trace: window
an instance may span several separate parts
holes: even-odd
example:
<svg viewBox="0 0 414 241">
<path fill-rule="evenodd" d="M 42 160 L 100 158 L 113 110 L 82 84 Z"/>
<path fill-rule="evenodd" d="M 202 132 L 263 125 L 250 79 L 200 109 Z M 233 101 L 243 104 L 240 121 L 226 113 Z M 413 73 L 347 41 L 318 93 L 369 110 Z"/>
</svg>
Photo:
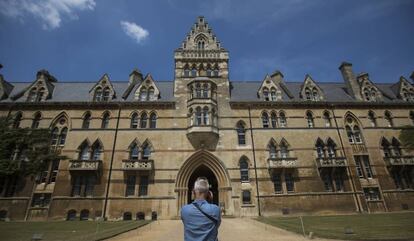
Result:
<svg viewBox="0 0 414 241">
<path fill-rule="evenodd" d="M 89 147 L 85 141 L 84 144 L 81 146 L 79 154 L 79 160 L 89 160 Z"/>
<path fill-rule="evenodd" d="M 84 116 L 82 125 L 82 129 L 89 129 L 90 125 L 91 117 L 91 115 L 88 111 Z"/>
<path fill-rule="evenodd" d="M 109 87 L 105 87 L 104 91 L 103 92 L 103 96 L 102 100 L 106 102 L 110 100 L 110 89 Z"/>
<path fill-rule="evenodd" d="M 66 220 L 69 221 L 75 221 L 76 219 L 76 211 L 74 210 L 69 210 L 67 214 L 67 216 Z"/>
<path fill-rule="evenodd" d="M 271 115 L 271 122 L 272 128 L 277 128 L 277 118 L 276 113 L 272 112 Z"/>
<path fill-rule="evenodd" d="M 101 160 L 102 147 L 100 143 L 98 142 L 96 142 L 92 147 L 92 160 Z"/>
<path fill-rule="evenodd" d="M 325 111 L 323 115 L 323 118 L 325 123 L 325 127 L 331 127 L 331 118 L 329 112 Z"/>
<path fill-rule="evenodd" d="M 110 116 L 108 112 L 106 112 L 103 116 L 101 126 L 102 129 L 104 129 L 108 128 L 109 124 Z"/>
<path fill-rule="evenodd" d="M 412 189 L 414 187 L 413 182 L 413 173 L 408 169 L 395 169 L 391 171 L 391 177 L 393 178 L 396 188 L 402 190 L 410 188 Z"/>
<path fill-rule="evenodd" d="M 197 126 L 201 126 L 202 124 L 202 116 L 201 107 L 197 107 L 196 110 L 195 116 L 196 114 L 195 125 Z"/>
<path fill-rule="evenodd" d="M 390 145 L 390 144 L 384 137 L 381 143 L 381 144 L 383 151 L 384 157 L 388 157 L 392 156 Z"/>
<path fill-rule="evenodd" d="M 147 121 L 148 117 L 146 113 L 145 112 L 141 114 L 140 124 L 140 128 L 146 128 L 147 126 Z"/>
<path fill-rule="evenodd" d="M 52 162 L 51 173 L 51 174 L 49 178 L 49 183 L 53 183 L 57 181 L 56 180 L 58 173 L 59 163 L 60 161 L 59 160 L 55 160 Z"/>
<path fill-rule="evenodd" d="M 85 190 L 83 196 L 87 197 L 91 197 L 93 196 L 95 181 L 95 176 L 85 176 Z"/>
<path fill-rule="evenodd" d="M 208 107 L 204 107 L 203 110 L 203 115 L 202 113 L 203 119 L 203 124 L 205 125 L 209 125 L 209 111 Z"/>
<path fill-rule="evenodd" d="M 146 101 L 147 99 L 147 89 L 144 87 L 142 87 L 140 91 L 139 97 L 140 101 Z"/>
<path fill-rule="evenodd" d="M 22 116 L 21 112 L 18 112 L 15 116 L 13 123 L 13 128 L 18 129 L 16 128 L 20 128 L 21 120 L 22 120 Z"/>
<path fill-rule="evenodd" d="M 49 193 L 35 193 L 33 196 L 31 207 L 48 207 L 50 203 L 51 198 L 51 194 Z"/>
<path fill-rule="evenodd" d="M 331 158 L 335 158 L 336 156 L 336 145 L 330 138 L 327 142 L 327 149 L 328 157 Z"/>
<path fill-rule="evenodd" d="M 191 71 L 191 77 L 196 77 L 197 75 L 197 70 L 194 66 Z"/>
<path fill-rule="evenodd" d="M 242 200 L 243 204 L 251 204 L 251 192 L 247 190 L 243 190 L 242 193 Z"/>
<path fill-rule="evenodd" d="M 209 93 L 208 89 L 208 85 L 206 84 L 204 84 L 203 87 L 203 93 L 202 97 L 204 98 L 208 98 L 208 91 Z"/>
<path fill-rule="evenodd" d="M 324 182 L 324 187 L 325 191 L 331 192 L 332 190 L 333 192 L 332 181 L 331 175 L 327 174 L 329 173 L 324 173 L 322 176 L 323 184 Z"/>
<path fill-rule="evenodd" d="M 40 113 L 36 113 L 32 122 L 31 128 L 33 129 L 37 129 L 39 126 L 41 118 L 41 114 Z"/>
<path fill-rule="evenodd" d="M 123 215 L 123 220 L 126 221 L 132 220 L 132 216 L 131 212 L 124 212 Z"/>
<path fill-rule="evenodd" d="M 286 117 L 284 112 L 280 112 L 279 115 L 279 121 L 280 127 L 286 127 L 287 125 Z"/>
<path fill-rule="evenodd" d="M 67 135 L 68 129 L 67 127 L 64 127 L 61 131 L 59 138 L 59 144 L 60 146 L 64 146 L 65 144 Z"/>
<path fill-rule="evenodd" d="M 288 158 L 289 156 L 289 152 L 288 147 L 286 143 L 282 142 L 280 146 L 280 154 L 281 158 Z"/>
<path fill-rule="evenodd" d="M 249 182 L 249 168 L 248 161 L 243 157 L 240 161 L 239 166 L 240 164 L 240 169 L 241 181 L 244 182 Z"/>
<path fill-rule="evenodd" d="M 318 158 L 325 158 L 324 144 L 322 140 L 318 139 L 317 143 L 316 144 L 316 150 Z"/>
<path fill-rule="evenodd" d="M 319 99 L 319 95 L 318 90 L 314 87 L 312 90 L 312 100 L 314 101 L 318 101 Z"/>
<path fill-rule="evenodd" d="M 153 87 L 150 87 L 148 91 L 147 100 L 151 101 L 154 100 L 155 100 L 155 91 Z"/>
<path fill-rule="evenodd" d="M 387 127 L 392 127 L 394 126 L 392 116 L 390 112 L 388 111 L 386 111 L 384 117 L 387 123 Z"/>
<path fill-rule="evenodd" d="M 343 171 L 341 170 L 336 170 L 332 173 L 331 171 L 325 171 L 321 173 L 321 177 L 323 182 L 325 191 L 330 192 L 340 192 L 344 191 Z"/>
<path fill-rule="evenodd" d="M 187 65 L 184 67 L 184 77 L 189 77 L 190 75 L 190 71 Z"/>
<path fill-rule="evenodd" d="M 89 218 L 89 210 L 85 209 L 83 209 L 82 211 L 81 209 L 80 216 L 80 221 L 87 221 Z"/>
<path fill-rule="evenodd" d="M 376 117 L 375 116 L 374 112 L 370 111 L 369 111 L 368 115 L 368 119 L 371 125 L 371 127 L 376 127 L 377 125 Z"/>
<path fill-rule="evenodd" d="M 95 92 L 94 101 L 100 102 L 102 99 L 102 89 L 103 88 L 100 87 L 96 88 Z"/>
<path fill-rule="evenodd" d="M 142 158 L 145 159 L 149 159 L 151 155 L 151 149 L 149 145 L 147 144 L 145 144 L 142 150 Z"/>
<path fill-rule="evenodd" d="M 219 70 L 217 66 L 216 66 L 213 72 L 214 77 L 219 77 Z"/>
<path fill-rule="evenodd" d="M 294 192 L 294 181 L 292 173 L 285 173 L 285 177 L 286 189 L 288 193 L 290 192 Z"/>
<path fill-rule="evenodd" d="M 237 125 L 237 130 L 238 144 L 241 145 L 245 145 L 246 143 L 246 131 L 244 127 L 244 125 L 240 120 Z"/>
<path fill-rule="evenodd" d="M 352 144 L 360 144 L 363 142 L 361 132 L 359 126 L 354 118 L 353 118 L 349 116 L 345 118 L 346 122 L 345 128 L 348 138 L 349 142 Z"/>
<path fill-rule="evenodd" d="M 201 98 L 202 96 L 201 90 L 202 92 L 201 88 L 201 84 L 199 83 L 197 83 L 195 88 L 196 92 L 196 98 Z"/>
<path fill-rule="evenodd" d="M 367 155 L 355 155 L 354 157 L 356 165 L 356 169 L 357 173 L 360 178 L 372 178 L 373 176 L 373 174 L 369 159 Z"/>
<path fill-rule="evenodd" d="M 271 99 L 272 101 L 276 101 L 277 100 L 276 91 L 276 90 L 273 86 L 271 89 L 271 93 L 270 91 L 271 95 Z"/>
<path fill-rule="evenodd" d="M 277 157 L 277 152 L 275 143 L 272 141 L 271 143 L 270 141 L 269 148 L 269 158 L 272 159 L 276 159 Z"/>
<path fill-rule="evenodd" d="M 144 196 L 148 195 L 148 176 L 141 176 L 140 178 L 139 191 L 138 196 Z"/>
<path fill-rule="evenodd" d="M 311 100 L 311 93 L 309 89 L 307 87 L 305 90 L 305 96 L 307 100 Z"/>
<path fill-rule="evenodd" d="M 267 88 L 263 88 L 263 97 L 265 101 L 269 101 L 270 100 L 269 97 L 269 90 Z"/>
<path fill-rule="evenodd" d="M 136 177 L 137 176 L 132 175 L 128 175 L 130 176 L 127 176 L 126 185 L 126 194 L 124 195 L 129 196 L 134 196 L 135 194 Z"/>
<path fill-rule="evenodd" d="M 130 148 L 130 151 L 129 156 L 131 160 L 138 160 L 139 158 L 139 148 L 137 144 L 137 143 L 134 142 Z"/>
<path fill-rule="evenodd" d="M 307 124 L 308 128 L 313 128 L 314 126 L 314 122 L 312 113 L 309 111 L 306 113 Z"/>
<path fill-rule="evenodd" d="M 267 113 L 265 112 L 263 113 L 262 114 L 262 120 L 263 128 L 269 128 L 269 117 Z"/>
<path fill-rule="evenodd" d="M 137 128 L 138 126 L 138 115 L 137 113 L 133 113 L 131 117 L 130 129 L 131 128 Z"/>
<path fill-rule="evenodd" d="M 138 212 L 136 215 L 136 220 L 145 220 L 145 214 L 142 212 Z"/>
<path fill-rule="evenodd" d="M 31 89 L 28 95 L 27 102 L 34 102 L 36 99 L 37 91 L 36 87 L 35 87 Z"/>
<path fill-rule="evenodd" d="M 401 148 L 400 146 L 400 142 L 394 137 L 393 139 L 392 137 L 392 142 L 393 150 L 392 148 L 393 155 L 398 157 L 401 156 L 402 156 Z"/>
<path fill-rule="evenodd" d="M 73 176 L 72 185 L 72 189 L 71 196 L 80 196 L 81 194 L 82 184 L 83 178 L 80 176 Z"/>
<path fill-rule="evenodd" d="M 282 173 L 274 173 L 272 177 L 274 186 L 274 189 L 275 193 L 283 193 L 282 183 L 281 174 Z"/>
<path fill-rule="evenodd" d="M 371 188 L 363 188 L 364 193 L 366 201 L 376 201 L 381 200 L 381 197 L 379 192 L 379 188 L 375 187 Z"/>
<path fill-rule="evenodd" d="M 155 113 L 151 113 L 150 118 L 150 128 L 154 129 L 155 128 L 156 128 L 157 117 Z"/>
<path fill-rule="evenodd" d="M 53 146 L 57 144 L 58 142 L 58 137 L 59 131 L 57 127 L 53 128 L 53 129 L 51 133 L 51 145 Z"/>
</svg>

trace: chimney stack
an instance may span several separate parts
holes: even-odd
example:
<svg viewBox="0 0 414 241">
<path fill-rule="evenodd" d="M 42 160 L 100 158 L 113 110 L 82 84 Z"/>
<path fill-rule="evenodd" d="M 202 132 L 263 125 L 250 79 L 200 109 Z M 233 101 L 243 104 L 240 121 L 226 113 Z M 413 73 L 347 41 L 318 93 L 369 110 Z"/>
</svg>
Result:
<svg viewBox="0 0 414 241">
<path fill-rule="evenodd" d="M 131 74 L 129 76 L 129 84 L 132 85 L 130 84 L 134 85 L 141 82 L 143 80 L 143 76 L 141 72 L 136 68 L 131 72 Z"/>
<path fill-rule="evenodd" d="M 346 84 L 347 90 L 348 88 L 348 93 L 353 97 L 358 100 L 362 100 L 362 97 L 360 92 L 360 88 L 356 78 L 355 77 L 352 67 L 352 64 L 347 62 L 342 62 L 342 63 L 339 67 L 339 69 L 341 72 L 344 80 Z"/>
</svg>

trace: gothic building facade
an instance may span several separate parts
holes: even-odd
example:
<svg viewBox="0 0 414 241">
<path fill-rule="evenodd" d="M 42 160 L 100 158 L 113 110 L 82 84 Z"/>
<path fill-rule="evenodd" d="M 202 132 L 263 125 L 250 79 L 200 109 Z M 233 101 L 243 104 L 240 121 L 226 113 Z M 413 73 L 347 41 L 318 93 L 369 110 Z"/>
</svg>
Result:
<svg viewBox="0 0 414 241">
<path fill-rule="evenodd" d="M 199 17 L 178 49 L 174 51 L 175 68 L 174 81 L 158 81 L 151 74 L 143 75 L 138 69 L 131 72 L 128 81 L 112 81 L 106 73 L 96 82 L 62 82 L 45 70 L 40 70 L 32 83 L 24 82 L 8 82 L 0 75 L 0 115 L 13 119 L 13 128 L 50 128 L 52 134 L 51 147 L 67 158 L 49 163 L 48 167 L 37 178 L 0 176 L 0 219 L 23 220 L 62 220 L 106 218 L 110 220 L 172 218 L 179 216 L 180 207 L 191 201 L 192 184 L 198 176 L 209 178 L 215 201 L 220 206 L 224 215 L 235 216 L 279 215 L 313 213 L 387 212 L 414 209 L 414 155 L 402 147 L 398 138 L 400 131 L 414 125 L 414 85 L 402 76 L 397 83 L 374 83 L 367 73 L 354 74 L 351 63 L 343 63 L 338 67 L 344 81 L 318 82 L 307 74 L 301 82 L 286 81 L 280 70 L 265 76 L 263 80 L 244 82 L 229 79 L 229 53 L 222 46 L 203 17 Z M 25 158 L 18 153 L 12 157 L 21 162 Z"/>
</svg>

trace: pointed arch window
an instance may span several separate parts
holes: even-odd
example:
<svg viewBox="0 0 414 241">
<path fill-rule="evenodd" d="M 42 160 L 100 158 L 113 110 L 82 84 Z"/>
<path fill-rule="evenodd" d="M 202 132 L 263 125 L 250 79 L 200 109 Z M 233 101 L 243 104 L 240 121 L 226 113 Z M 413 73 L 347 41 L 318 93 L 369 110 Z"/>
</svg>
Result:
<svg viewBox="0 0 414 241">
<path fill-rule="evenodd" d="M 89 147 L 86 142 L 80 147 L 79 158 L 79 160 L 85 160 L 83 161 L 89 160 Z"/>
<path fill-rule="evenodd" d="M 95 91 L 94 101 L 100 102 L 102 100 L 102 96 L 103 92 L 102 94 L 102 89 L 101 87 L 97 87 Z"/>
<path fill-rule="evenodd" d="M 359 126 L 354 126 L 353 130 L 355 139 L 355 143 L 362 143 L 361 132 Z"/>
<path fill-rule="evenodd" d="M 103 149 L 101 144 L 99 143 L 101 142 L 96 142 L 92 147 L 92 160 L 101 160 L 102 150 L 103 152 L 102 148 Z"/>
<path fill-rule="evenodd" d="M 184 68 L 184 77 L 190 77 L 190 70 L 187 64 Z"/>
<path fill-rule="evenodd" d="M 131 128 L 137 128 L 138 126 L 138 115 L 137 113 L 133 113 L 131 117 L 130 129 Z"/>
<path fill-rule="evenodd" d="M 314 121 L 312 113 L 309 111 L 306 113 L 307 124 L 308 128 L 313 128 L 314 126 Z"/>
<path fill-rule="evenodd" d="M 65 145 L 67 135 L 68 129 L 69 128 L 65 127 L 61 130 L 61 132 L 59 136 L 59 145 L 61 146 Z"/>
<path fill-rule="evenodd" d="M 59 135 L 59 131 L 57 127 L 56 127 L 52 129 L 51 136 L 51 145 L 53 146 L 57 144 L 58 142 Z"/>
<path fill-rule="evenodd" d="M 371 127 L 376 127 L 377 125 L 376 117 L 374 113 L 375 112 L 369 111 L 368 114 L 368 119 L 371 125 Z"/>
<path fill-rule="evenodd" d="M 280 127 L 286 127 L 287 125 L 287 121 L 285 113 L 281 111 L 279 114 L 279 123 Z"/>
<path fill-rule="evenodd" d="M 325 127 L 331 127 L 332 123 L 331 125 L 331 119 L 330 115 L 328 111 L 325 111 L 323 115 L 323 118 L 325 123 Z"/>
<path fill-rule="evenodd" d="M 311 100 L 312 99 L 311 94 L 311 92 L 309 88 L 305 88 L 305 94 L 306 100 Z"/>
<path fill-rule="evenodd" d="M 84 116 L 82 124 L 82 129 L 89 129 L 90 125 L 91 117 L 91 115 L 88 111 Z"/>
<path fill-rule="evenodd" d="M 395 138 L 393 138 L 392 141 L 393 150 L 391 151 L 393 151 L 393 155 L 396 156 L 402 156 L 401 148 L 400 146 L 400 142 Z"/>
<path fill-rule="evenodd" d="M 106 102 L 110 100 L 110 89 L 109 87 L 105 87 L 105 89 L 103 91 L 103 99 L 102 97 L 103 101 L 104 101 Z"/>
<path fill-rule="evenodd" d="M 263 128 L 269 128 L 269 117 L 267 113 L 265 112 L 263 113 L 262 114 L 262 120 Z"/>
<path fill-rule="evenodd" d="M 363 141 L 361 131 L 359 126 L 355 119 L 350 116 L 349 116 L 345 118 L 346 122 L 345 128 L 348 138 L 349 142 L 352 144 L 358 144 L 363 143 Z"/>
<path fill-rule="evenodd" d="M 36 113 L 32 122 L 31 128 L 33 129 L 37 129 L 39 126 L 41 118 L 41 113 Z"/>
<path fill-rule="evenodd" d="M 271 115 L 271 122 L 272 128 L 277 128 L 277 118 L 276 113 L 272 112 Z"/>
<path fill-rule="evenodd" d="M 108 112 L 106 112 L 103 116 L 101 126 L 102 129 L 107 129 L 109 125 L 110 116 Z"/>
<path fill-rule="evenodd" d="M 249 166 L 248 162 L 245 157 L 242 157 L 239 163 L 240 167 L 240 170 L 241 182 L 249 182 Z"/>
<path fill-rule="evenodd" d="M 196 118 L 195 119 L 195 125 L 198 126 L 202 125 L 202 112 L 201 107 L 197 107 L 195 113 Z"/>
<path fill-rule="evenodd" d="M 277 157 L 277 149 L 275 144 L 272 140 L 272 142 L 270 142 L 269 147 L 269 158 L 272 159 L 276 159 Z"/>
<path fill-rule="evenodd" d="M 138 160 L 139 158 L 139 148 L 138 144 L 134 142 L 130 148 L 129 157 L 132 160 Z"/>
<path fill-rule="evenodd" d="M 208 98 L 208 91 L 209 93 L 208 89 L 208 85 L 206 82 L 203 86 L 203 93 L 202 97 L 204 98 Z"/>
<path fill-rule="evenodd" d="M 148 117 L 146 113 L 145 112 L 141 114 L 140 124 L 140 128 L 147 128 Z"/>
<path fill-rule="evenodd" d="M 155 113 L 151 113 L 150 118 L 150 128 L 154 129 L 155 128 L 156 128 L 157 117 Z"/>
<path fill-rule="evenodd" d="M 16 128 L 20 128 L 22 117 L 22 113 L 20 112 L 18 112 L 15 116 L 13 123 L 13 128 L 18 129 Z"/>
<path fill-rule="evenodd" d="M 139 97 L 140 101 L 146 101 L 147 99 L 147 89 L 144 87 L 143 86 L 140 90 L 140 92 Z"/>
<path fill-rule="evenodd" d="M 320 140 L 318 140 L 316 144 L 316 150 L 318 158 L 325 158 L 325 147 L 324 143 Z"/>
<path fill-rule="evenodd" d="M 142 151 L 142 158 L 145 159 L 149 159 L 151 155 L 151 148 L 149 144 L 144 144 Z"/>
<path fill-rule="evenodd" d="M 240 120 L 237 125 L 237 130 L 238 144 L 241 145 L 245 145 L 246 143 L 246 131 L 244 125 Z"/>
<path fill-rule="evenodd" d="M 393 127 L 394 125 L 392 116 L 390 112 L 388 111 L 386 111 L 384 115 L 385 119 L 387 123 L 387 127 Z"/>
<path fill-rule="evenodd" d="M 337 152 L 336 149 L 336 145 L 330 138 L 327 143 L 327 153 L 329 158 L 335 158 L 337 156 L 336 153 Z"/>
<path fill-rule="evenodd" d="M 319 94 L 318 90 L 314 87 L 312 90 L 312 98 L 314 101 L 318 101 L 319 99 Z"/>
<path fill-rule="evenodd" d="M 196 93 L 196 98 L 200 98 L 202 97 L 202 93 L 201 84 L 199 83 L 197 83 L 195 87 Z"/>
<path fill-rule="evenodd" d="M 280 154 L 281 158 L 287 158 L 289 157 L 289 153 L 288 146 L 285 142 L 282 142 L 280 146 Z"/>
<path fill-rule="evenodd" d="M 382 149 L 383 149 L 383 153 L 385 157 L 389 157 L 392 156 L 391 147 L 390 149 L 390 144 L 384 137 L 381 143 Z"/>
<path fill-rule="evenodd" d="M 197 71 L 196 67 L 193 67 L 191 71 L 191 77 L 196 77 L 197 75 Z"/>
</svg>

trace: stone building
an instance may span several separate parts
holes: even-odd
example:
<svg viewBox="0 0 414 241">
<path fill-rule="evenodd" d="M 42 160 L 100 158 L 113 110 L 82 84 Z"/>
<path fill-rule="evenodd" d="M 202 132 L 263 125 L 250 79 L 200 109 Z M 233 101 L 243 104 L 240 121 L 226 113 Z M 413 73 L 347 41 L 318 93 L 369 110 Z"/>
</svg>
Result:
<svg viewBox="0 0 414 241">
<path fill-rule="evenodd" d="M 68 158 L 55 161 L 36 178 L 0 177 L 0 219 L 31 220 L 93 219 L 103 217 L 111 220 L 134 219 L 177 218 L 180 207 L 191 200 L 191 185 L 197 176 L 206 176 L 210 181 L 215 203 L 221 206 L 225 216 L 281 215 L 307 213 L 387 212 L 414 209 L 414 156 L 402 147 L 398 139 L 400 130 L 414 124 L 414 85 L 403 76 L 395 83 L 374 83 L 367 73 L 354 74 L 351 63 L 343 63 L 338 67 L 344 82 L 318 82 L 307 74 L 301 82 L 286 81 L 280 70 L 265 76 L 263 80 L 244 82 L 229 79 L 229 54 L 222 46 L 203 17 L 199 17 L 178 49 L 174 51 L 175 69 L 173 81 L 159 81 L 150 74 L 144 75 L 137 69 L 132 71 L 127 81 L 112 81 L 106 73 L 98 81 L 84 82 L 62 82 L 45 70 L 40 70 L 32 83 L 24 82 L 8 82 L 0 75 L 0 115 L 13 118 L 13 128 L 51 128 L 52 134 L 51 146 Z M 23 157 L 17 153 L 16 162 Z"/>
</svg>

